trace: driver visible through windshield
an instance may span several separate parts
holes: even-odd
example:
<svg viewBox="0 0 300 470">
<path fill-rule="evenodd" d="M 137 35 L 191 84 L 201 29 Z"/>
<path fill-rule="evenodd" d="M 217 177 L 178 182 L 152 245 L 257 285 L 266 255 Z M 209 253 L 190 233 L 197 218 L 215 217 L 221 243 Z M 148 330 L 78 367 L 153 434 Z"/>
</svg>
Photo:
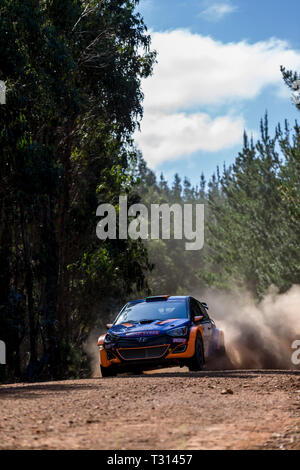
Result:
<svg viewBox="0 0 300 470">
<path fill-rule="evenodd" d="M 177 301 L 168 300 L 170 301 L 144 302 L 135 304 L 127 305 L 116 320 L 115 325 L 121 324 L 125 322 L 131 322 L 152 321 L 159 320 L 161 321 L 171 319 L 181 319 L 188 318 L 188 312 L 187 314 L 186 304 L 184 300 L 180 301 L 176 300 Z"/>
</svg>

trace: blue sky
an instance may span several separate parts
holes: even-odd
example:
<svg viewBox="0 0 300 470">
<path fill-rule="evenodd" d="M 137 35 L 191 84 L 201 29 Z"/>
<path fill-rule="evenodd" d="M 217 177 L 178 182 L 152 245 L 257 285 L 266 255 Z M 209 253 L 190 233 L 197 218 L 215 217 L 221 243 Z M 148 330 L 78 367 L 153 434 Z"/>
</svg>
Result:
<svg viewBox="0 0 300 470">
<path fill-rule="evenodd" d="M 137 143 L 150 167 L 159 174 L 162 170 L 169 181 L 175 173 L 189 177 L 193 184 L 197 184 L 202 170 L 208 179 L 219 164 L 222 168 L 224 162 L 228 165 L 233 162 L 241 146 L 243 129 L 258 137 L 260 118 L 268 111 L 271 130 L 280 121 L 287 119 L 292 122 L 299 117 L 297 109 L 291 103 L 290 94 L 283 84 L 279 68 L 281 64 L 300 71 L 299 0 L 196 0 L 142 0 L 138 9 L 142 13 L 153 38 L 153 46 L 158 52 L 158 63 L 155 67 L 153 77 L 143 83 L 145 98 L 145 112 L 141 133 L 136 135 Z"/>
</svg>

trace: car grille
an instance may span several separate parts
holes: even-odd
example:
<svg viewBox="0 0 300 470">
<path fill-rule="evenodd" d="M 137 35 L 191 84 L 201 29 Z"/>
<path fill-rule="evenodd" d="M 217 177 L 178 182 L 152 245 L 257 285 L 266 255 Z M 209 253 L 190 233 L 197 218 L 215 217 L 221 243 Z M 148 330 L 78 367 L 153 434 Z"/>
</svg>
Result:
<svg viewBox="0 0 300 470">
<path fill-rule="evenodd" d="M 138 348 L 145 347 L 149 348 L 155 346 L 160 346 L 170 344 L 170 339 L 169 337 L 164 335 L 165 336 L 157 336 L 143 337 L 143 341 L 141 343 L 141 338 L 130 338 L 132 337 L 120 338 L 117 342 L 117 349 L 134 349 Z"/>
<path fill-rule="evenodd" d="M 134 360 L 153 359 L 157 359 L 163 357 L 167 351 L 169 345 L 161 345 L 159 346 L 149 347 L 129 349 L 125 348 L 121 349 L 118 349 L 118 353 L 123 360 L 128 360 L 126 361 Z"/>
</svg>

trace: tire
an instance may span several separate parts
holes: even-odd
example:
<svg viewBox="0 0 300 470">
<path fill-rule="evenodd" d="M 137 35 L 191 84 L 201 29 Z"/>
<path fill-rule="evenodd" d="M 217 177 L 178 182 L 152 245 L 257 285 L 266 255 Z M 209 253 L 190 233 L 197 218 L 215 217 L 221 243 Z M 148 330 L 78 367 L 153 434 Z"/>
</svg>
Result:
<svg viewBox="0 0 300 470">
<path fill-rule="evenodd" d="M 101 365 L 100 364 L 100 368 L 101 376 L 102 378 L 113 377 L 117 375 L 115 370 L 112 366 L 108 367 L 104 367 Z"/>
<path fill-rule="evenodd" d="M 204 364 L 204 352 L 203 341 L 202 337 L 198 332 L 196 339 L 195 347 L 195 351 L 194 355 L 191 359 L 188 364 L 188 367 L 190 371 L 199 371 L 203 370 Z"/>
<path fill-rule="evenodd" d="M 226 357 L 226 349 L 224 345 L 223 344 L 217 352 L 217 356 L 220 357 Z"/>
</svg>

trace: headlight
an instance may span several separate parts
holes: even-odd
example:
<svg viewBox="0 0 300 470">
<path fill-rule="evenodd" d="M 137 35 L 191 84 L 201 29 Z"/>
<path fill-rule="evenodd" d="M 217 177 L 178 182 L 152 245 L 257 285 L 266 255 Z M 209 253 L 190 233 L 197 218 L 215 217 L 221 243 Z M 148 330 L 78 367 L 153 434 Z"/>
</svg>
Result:
<svg viewBox="0 0 300 470">
<path fill-rule="evenodd" d="M 107 333 L 104 340 L 104 343 L 112 343 L 118 340 L 118 336 L 116 335 L 110 334 L 112 333 Z"/>
<path fill-rule="evenodd" d="M 182 328 L 177 328 L 172 330 L 168 332 L 168 335 L 174 337 L 186 336 L 188 332 L 188 328 L 186 327 L 180 327 Z"/>
</svg>

